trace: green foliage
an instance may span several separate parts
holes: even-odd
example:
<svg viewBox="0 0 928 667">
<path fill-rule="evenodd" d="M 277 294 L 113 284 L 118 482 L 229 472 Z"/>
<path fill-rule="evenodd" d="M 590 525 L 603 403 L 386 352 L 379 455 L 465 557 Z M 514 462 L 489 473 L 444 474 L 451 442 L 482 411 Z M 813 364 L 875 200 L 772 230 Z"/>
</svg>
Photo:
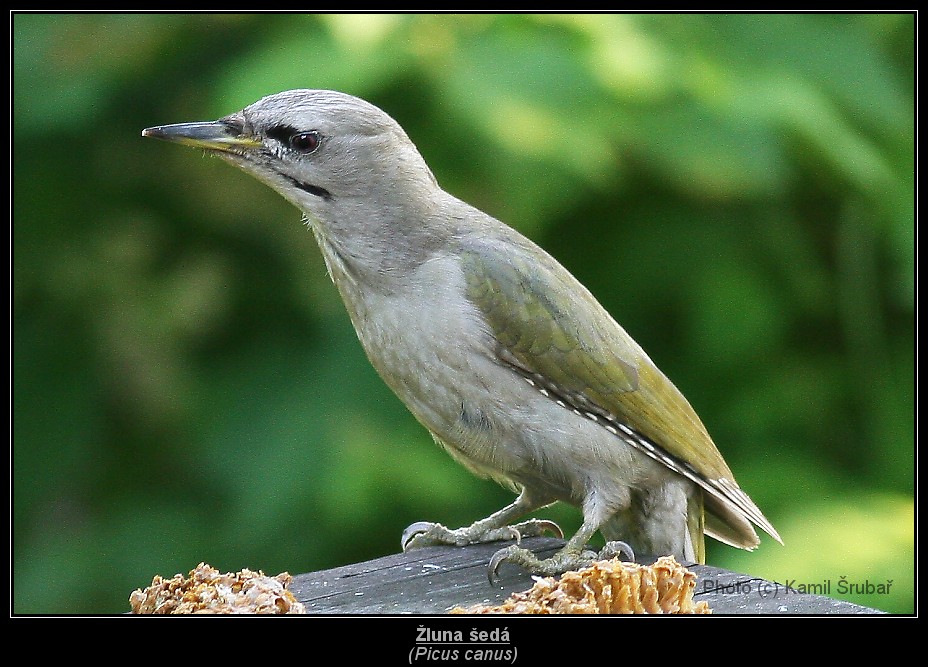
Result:
<svg viewBox="0 0 928 667">
<path fill-rule="evenodd" d="M 369 368 L 300 214 L 268 189 L 217 160 L 139 138 L 143 126 L 219 117 L 270 93 L 293 87 L 331 87 L 362 96 L 387 110 L 405 127 L 447 189 L 534 237 L 582 280 L 691 399 L 742 484 L 781 532 L 785 548 L 767 540 L 755 555 L 711 544 L 710 563 L 783 581 L 895 581 L 890 593 L 852 598 L 889 612 L 914 610 L 914 18 L 910 15 L 189 15 L 13 15 L 13 611 L 19 613 L 125 612 L 130 590 L 205 561 L 223 570 L 314 571 L 397 551 L 403 527 L 422 518 L 462 526 L 503 506 L 510 493 L 471 476 L 442 453 Z M 580 524 L 575 510 L 554 509 L 567 531 Z"/>
</svg>

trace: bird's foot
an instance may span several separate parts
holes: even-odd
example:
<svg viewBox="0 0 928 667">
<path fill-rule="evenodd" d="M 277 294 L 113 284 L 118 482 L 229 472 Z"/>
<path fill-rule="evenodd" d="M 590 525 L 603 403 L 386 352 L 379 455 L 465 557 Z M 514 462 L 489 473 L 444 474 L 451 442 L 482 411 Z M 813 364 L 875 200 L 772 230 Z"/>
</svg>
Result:
<svg viewBox="0 0 928 667">
<path fill-rule="evenodd" d="M 569 544 L 549 558 L 541 559 L 527 549 L 514 545 L 501 549 L 494 554 L 488 565 L 488 577 L 491 585 L 496 585 L 499 568 L 504 562 L 519 566 L 533 574 L 544 576 L 554 576 L 570 570 L 588 566 L 598 560 L 604 560 L 627 555 L 630 562 L 635 560 L 634 550 L 626 543 L 619 541 L 609 541 L 598 554 L 593 551 L 572 549 Z"/>
<path fill-rule="evenodd" d="M 438 523 L 424 522 L 417 522 L 409 526 L 403 531 L 401 542 L 403 551 L 424 546 L 446 545 L 457 546 L 498 541 L 513 540 L 518 544 L 522 537 L 535 537 L 549 533 L 559 538 L 563 538 L 563 533 L 557 524 L 549 520 L 531 519 L 517 524 L 499 527 L 488 527 L 479 522 L 467 527 L 456 529 L 450 529 Z"/>
</svg>

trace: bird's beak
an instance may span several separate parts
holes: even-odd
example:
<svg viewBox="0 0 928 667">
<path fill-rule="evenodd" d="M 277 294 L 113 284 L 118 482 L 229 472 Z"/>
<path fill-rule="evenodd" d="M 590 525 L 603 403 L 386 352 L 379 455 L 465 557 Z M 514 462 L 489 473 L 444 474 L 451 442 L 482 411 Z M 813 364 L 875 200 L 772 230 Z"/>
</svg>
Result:
<svg viewBox="0 0 928 667">
<path fill-rule="evenodd" d="M 142 137 L 152 137 L 208 150 L 240 153 L 242 149 L 255 148 L 261 146 L 261 142 L 255 137 L 243 134 L 241 126 L 237 124 L 219 120 L 221 121 L 183 123 L 147 128 L 142 131 Z"/>
</svg>

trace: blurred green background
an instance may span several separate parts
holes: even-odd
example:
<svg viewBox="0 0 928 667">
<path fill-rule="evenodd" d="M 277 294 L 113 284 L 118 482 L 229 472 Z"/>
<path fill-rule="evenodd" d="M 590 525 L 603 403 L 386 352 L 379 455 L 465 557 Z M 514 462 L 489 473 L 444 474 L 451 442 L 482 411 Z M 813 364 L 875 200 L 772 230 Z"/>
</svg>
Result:
<svg viewBox="0 0 928 667">
<path fill-rule="evenodd" d="M 511 493 L 468 474 L 441 451 L 369 367 L 301 215 L 274 192 L 224 163 L 188 149 L 139 138 L 143 126 L 220 117 L 271 93 L 295 87 L 334 88 L 367 98 L 403 124 L 446 189 L 514 226 L 546 248 L 587 285 L 689 397 L 744 487 L 783 534 L 784 548 L 769 539 L 752 555 L 712 542 L 708 562 L 781 582 L 832 583 L 832 595 L 896 613 L 914 610 L 914 17 L 910 15 L 408 15 L 15 15 L 13 19 L 12 547 L 13 613 L 119 613 L 132 589 L 206 562 L 221 569 L 307 572 L 395 553 L 403 527 L 419 519 L 464 526 L 510 502 Z M 890 585 L 890 594 L 838 596 L 841 581 Z M 573 532 L 580 524 L 579 511 L 559 506 L 543 513 Z"/>
</svg>

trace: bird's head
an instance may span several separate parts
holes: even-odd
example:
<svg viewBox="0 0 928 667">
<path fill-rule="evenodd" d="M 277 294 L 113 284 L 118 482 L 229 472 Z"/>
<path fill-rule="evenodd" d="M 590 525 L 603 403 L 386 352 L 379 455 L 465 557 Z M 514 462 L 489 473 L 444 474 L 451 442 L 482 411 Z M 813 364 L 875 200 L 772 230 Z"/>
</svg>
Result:
<svg viewBox="0 0 928 667">
<path fill-rule="evenodd" d="M 429 213 L 443 194 L 427 165 L 401 126 L 383 110 L 357 97 L 336 91 L 300 89 L 267 96 L 235 113 L 215 121 L 163 125 L 144 129 L 142 135 L 200 148 L 221 156 L 272 187 L 304 212 L 328 254 L 335 247 L 347 262 L 353 258 L 359 270 L 366 267 L 382 269 L 406 258 L 415 248 L 432 245 L 421 235 L 438 233 L 439 229 L 424 229 L 422 223 L 431 219 Z"/>
<path fill-rule="evenodd" d="M 240 111 L 215 121 L 186 123 L 146 128 L 141 134 L 200 148 L 218 154 L 268 184 L 304 211 L 315 213 L 337 205 L 340 200 L 351 201 L 361 198 L 373 204 L 390 205 L 389 201 L 377 201 L 397 192 L 427 195 L 437 185 L 427 165 L 400 125 L 381 109 L 359 98 L 335 91 L 302 89 L 288 91 L 265 97 Z"/>
</svg>

